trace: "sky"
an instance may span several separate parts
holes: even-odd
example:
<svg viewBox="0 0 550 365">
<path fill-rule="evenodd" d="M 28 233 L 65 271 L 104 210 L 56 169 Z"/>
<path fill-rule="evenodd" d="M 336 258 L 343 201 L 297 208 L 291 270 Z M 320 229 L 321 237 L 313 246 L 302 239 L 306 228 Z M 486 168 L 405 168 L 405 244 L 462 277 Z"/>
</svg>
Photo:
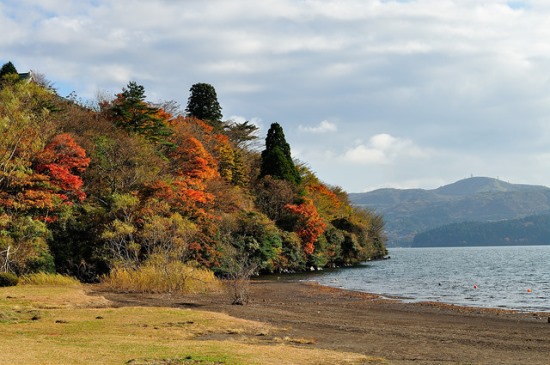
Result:
<svg viewBox="0 0 550 365">
<path fill-rule="evenodd" d="M 489 0 L 202 0 L 0 0 L 0 63 L 12 61 L 20 73 L 30 70 L 44 74 L 63 97 L 74 91 L 83 100 L 94 100 L 99 95 L 115 96 L 131 80 L 144 86 L 149 102 L 177 101 L 185 108 L 191 85 L 204 81 L 215 87 L 225 120 L 250 121 L 259 126 L 262 141 L 271 123 L 278 122 L 283 128 L 294 157 L 311 168 L 325 183 L 341 187 L 348 192 L 363 192 L 381 188 L 435 188 L 471 176 L 488 176 L 510 182 L 550 186 L 550 2 L 545 0 L 521 1 Z"/>
</svg>

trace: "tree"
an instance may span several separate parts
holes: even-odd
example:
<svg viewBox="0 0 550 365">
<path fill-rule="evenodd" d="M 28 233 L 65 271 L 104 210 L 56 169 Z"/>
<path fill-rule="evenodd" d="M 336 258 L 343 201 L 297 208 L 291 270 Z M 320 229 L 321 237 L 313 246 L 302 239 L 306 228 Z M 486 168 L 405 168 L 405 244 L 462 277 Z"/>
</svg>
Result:
<svg viewBox="0 0 550 365">
<path fill-rule="evenodd" d="M 326 228 L 326 224 L 319 215 L 313 203 L 310 199 L 304 199 L 304 201 L 299 204 L 289 204 L 285 207 L 296 218 L 294 230 L 298 235 L 302 241 L 303 245 L 303 249 L 306 254 L 310 255 L 314 252 L 316 243 L 319 238 L 324 232 Z"/>
<path fill-rule="evenodd" d="M 295 185 L 299 185 L 301 181 L 301 176 L 292 159 L 290 147 L 286 141 L 282 127 L 277 123 L 273 123 L 268 131 L 265 144 L 265 150 L 262 151 L 261 158 L 260 178 L 268 175 L 278 179 L 289 181 Z"/>
<path fill-rule="evenodd" d="M 62 200 L 67 200 L 71 197 L 83 201 L 87 195 L 82 190 L 83 181 L 79 175 L 85 171 L 91 161 L 86 155 L 86 151 L 74 141 L 73 137 L 69 134 L 65 133 L 55 137 L 36 158 L 36 164 L 35 168 L 36 172 L 48 176 L 50 184 L 54 189 L 59 191 L 58 195 Z"/>
<path fill-rule="evenodd" d="M 149 140 L 163 144 L 168 144 L 165 138 L 171 135 L 171 131 L 167 124 L 168 120 L 171 116 L 160 109 L 145 102 L 145 94 L 144 87 L 134 82 L 129 82 L 127 86 L 117 97 L 113 102 L 110 109 L 111 117 L 117 126 L 121 127 L 131 132 L 143 135 Z"/>
<path fill-rule="evenodd" d="M 230 141 L 234 143 L 237 147 L 242 149 L 250 147 L 254 141 L 258 139 L 257 133 L 259 129 L 258 127 L 248 121 L 240 123 L 236 122 L 229 122 L 224 125 L 224 132 L 228 137 Z"/>
<path fill-rule="evenodd" d="M 18 72 L 14 65 L 13 66 L 12 62 L 8 62 L 4 64 L 0 70 L 0 79 L 2 79 L 5 75 L 12 74 L 18 74 Z"/>
<path fill-rule="evenodd" d="M 190 89 L 190 97 L 189 95 L 186 111 L 189 116 L 206 121 L 211 125 L 217 129 L 221 129 L 221 121 L 222 117 L 221 108 L 218 102 L 216 91 L 212 85 L 205 83 L 196 83 Z"/>
<path fill-rule="evenodd" d="M 276 179 L 268 175 L 259 180 L 256 185 L 254 193 L 257 207 L 272 220 L 278 221 L 287 214 L 286 206 L 294 201 L 296 194 L 294 186 L 289 182 L 284 180 Z"/>
<path fill-rule="evenodd" d="M 105 197 L 115 192 L 126 193 L 138 189 L 144 185 L 157 179 L 159 174 L 167 163 L 160 157 L 151 144 L 140 138 L 135 138 L 122 132 L 109 135 L 100 135 L 94 138 L 91 150 L 92 163 L 86 175 L 86 180 L 90 185 L 87 190 L 97 196 Z"/>
</svg>

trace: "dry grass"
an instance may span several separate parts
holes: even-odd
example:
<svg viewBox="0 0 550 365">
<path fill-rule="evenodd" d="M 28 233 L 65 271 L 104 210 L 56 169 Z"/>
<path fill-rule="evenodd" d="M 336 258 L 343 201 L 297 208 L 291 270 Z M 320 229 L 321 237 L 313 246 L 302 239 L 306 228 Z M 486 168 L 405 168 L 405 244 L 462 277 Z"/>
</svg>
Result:
<svg viewBox="0 0 550 365">
<path fill-rule="evenodd" d="M 17 306 L 25 308 L 50 309 L 65 309 L 88 308 L 101 308 L 110 306 L 110 302 L 103 297 L 87 295 L 83 286 L 57 286 L 35 285 L 20 286 L 3 288 L 0 292 L 0 310 Z"/>
<path fill-rule="evenodd" d="M 386 363 L 381 360 L 357 354 L 315 349 L 305 341 L 286 341 L 276 344 L 263 343 L 256 335 L 275 330 L 263 323 L 233 318 L 223 314 L 175 308 L 128 307 L 118 308 L 96 308 L 99 298 L 87 296 L 79 287 L 19 286 L 10 288 L 0 288 L 0 330 L 2 337 L 0 344 L 0 364 L 169 364 L 351 364 Z M 223 336 L 224 340 L 200 340 L 200 338 L 216 337 Z M 104 299 L 98 302 L 106 304 Z"/>
<path fill-rule="evenodd" d="M 104 277 L 102 282 L 113 290 L 128 292 L 157 293 L 202 293 L 219 291 L 221 287 L 220 282 L 211 271 L 186 265 L 180 262 L 173 262 L 163 266 L 151 264 L 147 264 L 137 269 L 117 268 L 113 269 L 108 276 Z"/>
<path fill-rule="evenodd" d="M 81 284 L 77 279 L 65 275 L 57 274 L 52 274 L 40 272 L 41 273 L 36 273 L 27 275 L 20 277 L 19 281 L 19 285 L 45 285 L 68 286 L 80 286 Z"/>
</svg>

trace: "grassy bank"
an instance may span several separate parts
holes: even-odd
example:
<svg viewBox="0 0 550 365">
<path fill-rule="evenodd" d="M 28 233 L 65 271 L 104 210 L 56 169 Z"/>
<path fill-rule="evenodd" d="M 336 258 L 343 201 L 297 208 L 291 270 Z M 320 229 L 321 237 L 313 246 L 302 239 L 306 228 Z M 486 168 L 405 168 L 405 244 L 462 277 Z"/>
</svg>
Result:
<svg viewBox="0 0 550 365">
<path fill-rule="evenodd" d="M 85 288 L 80 286 L 21 285 L 16 287 L 0 288 L 0 330 L 2 334 L 0 364 L 166 364 L 350 364 L 381 363 L 376 359 L 370 359 L 361 355 L 308 348 L 309 340 L 284 337 L 274 337 L 270 335 L 275 329 L 264 323 L 234 318 L 224 314 L 177 308 L 131 307 L 113 308 L 103 297 L 87 295 Z"/>
</svg>

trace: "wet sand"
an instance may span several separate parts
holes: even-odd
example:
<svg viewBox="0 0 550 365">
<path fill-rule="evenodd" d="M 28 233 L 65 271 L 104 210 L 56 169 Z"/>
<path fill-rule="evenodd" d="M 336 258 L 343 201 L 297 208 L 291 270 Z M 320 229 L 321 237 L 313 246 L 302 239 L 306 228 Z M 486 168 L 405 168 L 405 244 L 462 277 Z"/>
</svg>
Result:
<svg viewBox="0 0 550 365">
<path fill-rule="evenodd" d="M 250 287 L 250 302 L 243 306 L 231 305 L 227 294 L 189 295 L 162 295 L 98 292 L 116 305 L 171 306 L 221 312 L 237 317 L 270 323 L 280 329 L 281 335 L 297 338 L 311 339 L 306 346 L 359 353 L 386 359 L 391 364 L 550 364 L 550 313 L 522 313 L 493 309 L 468 308 L 438 303 L 405 303 L 381 298 L 375 295 L 331 288 L 312 283 L 287 280 L 253 280 Z"/>
</svg>

